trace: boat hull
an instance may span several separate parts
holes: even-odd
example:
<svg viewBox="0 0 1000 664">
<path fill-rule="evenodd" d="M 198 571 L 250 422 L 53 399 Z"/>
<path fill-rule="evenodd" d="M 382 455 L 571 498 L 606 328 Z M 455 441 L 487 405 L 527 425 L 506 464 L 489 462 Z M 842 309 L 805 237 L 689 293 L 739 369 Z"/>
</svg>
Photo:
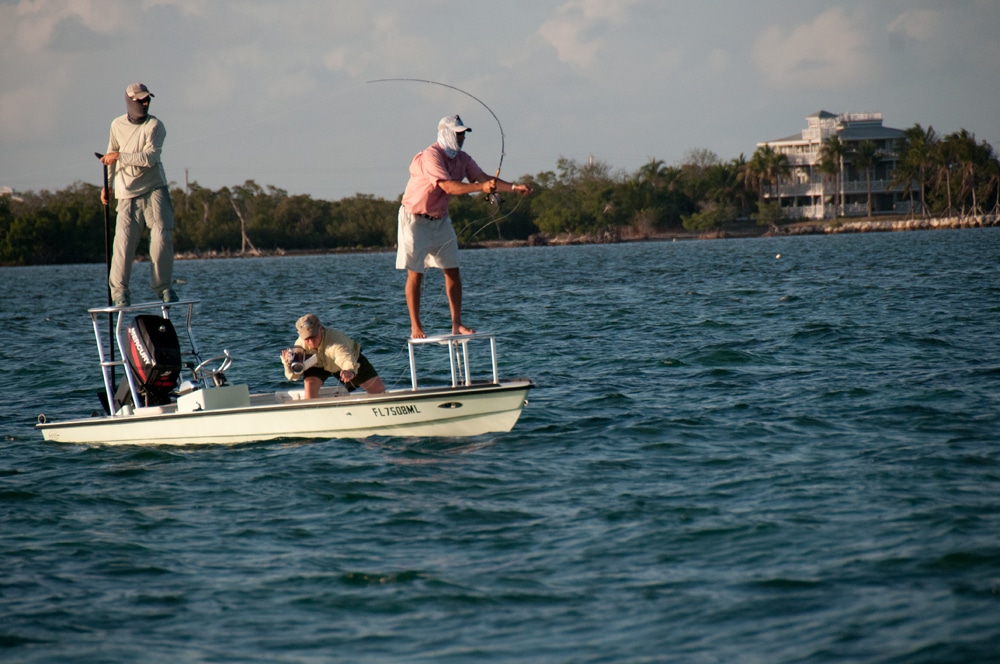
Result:
<svg viewBox="0 0 1000 664">
<path fill-rule="evenodd" d="M 510 431 L 517 422 L 532 384 L 530 380 L 512 380 L 479 385 L 392 391 L 375 395 L 344 396 L 283 402 L 274 395 L 252 395 L 249 406 L 179 413 L 175 406 L 136 409 L 133 414 L 89 418 L 37 424 L 45 440 L 66 443 L 166 445 L 232 444 L 279 439 L 363 438 L 374 435 L 395 436 L 469 436 Z"/>
</svg>

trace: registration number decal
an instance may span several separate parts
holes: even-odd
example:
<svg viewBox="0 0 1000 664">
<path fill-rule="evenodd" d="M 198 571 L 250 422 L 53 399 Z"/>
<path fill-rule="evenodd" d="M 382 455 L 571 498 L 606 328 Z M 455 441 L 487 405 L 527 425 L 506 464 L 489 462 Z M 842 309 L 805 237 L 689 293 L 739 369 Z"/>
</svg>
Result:
<svg viewBox="0 0 1000 664">
<path fill-rule="evenodd" d="M 401 406 L 373 407 L 372 410 L 373 414 L 377 417 L 383 417 L 407 415 L 420 414 L 421 412 L 416 405 L 405 405 Z"/>
</svg>

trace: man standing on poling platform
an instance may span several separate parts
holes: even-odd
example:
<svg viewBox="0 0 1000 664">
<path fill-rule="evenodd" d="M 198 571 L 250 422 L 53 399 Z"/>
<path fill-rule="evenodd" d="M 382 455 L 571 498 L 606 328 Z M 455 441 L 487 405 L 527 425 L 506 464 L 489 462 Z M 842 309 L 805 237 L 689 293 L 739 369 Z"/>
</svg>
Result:
<svg viewBox="0 0 1000 664">
<path fill-rule="evenodd" d="M 174 256 L 172 238 L 174 216 L 167 181 L 161 159 L 161 153 L 166 134 L 164 124 L 147 112 L 153 95 L 143 83 L 133 83 L 126 88 L 127 113 L 112 120 L 107 153 L 101 157 L 102 163 L 112 168 L 109 182 L 117 202 L 117 218 L 109 285 L 114 306 L 128 306 L 131 302 L 129 283 L 134 257 L 145 226 L 150 228 L 151 287 L 158 298 L 165 302 L 177 301 L 177 295 L 171 288 Z M 104 205 L 108 204 L 112 192 L 102 187 L 101 198 Z"/>
<path fill-rule="evenodd" d="M 471 129 L 465 126 L 458 115 L 442 118 L 438 124 L 438 140 L 412 158 L 409 170 L 410 178 L 403 195 L 398 217 L 397 250 L 396 268 L 408 270 L 405 291 L 411 326 L 411 339 L 426 338 L 420 319 L 420 300 L 423 275 L 427 267 L 442 268 L 452 321 L 451 335 L 473 334 L 474 330 L 461 321 L 462 287 L 458 264 L 458 240 L 449 216 L 449 202 L 453 195 L 473 193 L 517 192 L 528 196 L 533 188 L 524 184 L 513 184 L 486 174 L 462 148 L 467 134 Z"/>
</svg>

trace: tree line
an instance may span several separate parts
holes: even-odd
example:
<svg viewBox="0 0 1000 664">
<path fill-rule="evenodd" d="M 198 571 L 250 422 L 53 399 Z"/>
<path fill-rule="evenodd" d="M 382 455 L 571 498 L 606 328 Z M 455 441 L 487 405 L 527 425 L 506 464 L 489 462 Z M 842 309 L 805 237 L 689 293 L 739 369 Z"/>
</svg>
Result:
<svg viewBox="0 0 1000 664">
<path fill-rule="evenodd" d="M 787 156 L 764 145 L 748 159 L 743 155 L 725 162 L 708 149 L 690 150 L 677 166 L 653 158 L 634 172 L 616 171 L 601 160 L 558 159 L 556 169 L 518 178 L 536 189 L 532 197 L 510 196 L 497 207 L 478 195 L 453 197 L 450 212 L 461 243 L 495 240 L 538 240 L 564 235 L 593 240 L 651 237 L 661 233 L 722 229 L 734 223 L 780 224 L 784 218 L 776 199 L 792 172 Z M 390 248 L 395 244 L 398 202 L 360 193 L 334 202 L 316 199 L 248 181 L 241 185 L 213 190 L 194 184 L 170 187 L 175 212 L 174 251 L 193 255 Z M 909 186 L 911 215 L 938 216 L 997 214 L 1000 210 L 1000 160 L 993 147 L 964 129 L 942 136 L 915 123 L 895 146 L 893 184 Z M 16 265 L 105 262 L 104 210 L 97 185 L 78 182 L 59 192 L 17 192 L 12 196 L 0 196 L 0 265 Z M 819 170 L 832 181 L 834 193 L 845 162 L 869 181 L 869 216 L 871 212 L 871 173 L 883 156 L 870 141 L 849 147 L 834 134 L 821 145 Z"/>
</svg>

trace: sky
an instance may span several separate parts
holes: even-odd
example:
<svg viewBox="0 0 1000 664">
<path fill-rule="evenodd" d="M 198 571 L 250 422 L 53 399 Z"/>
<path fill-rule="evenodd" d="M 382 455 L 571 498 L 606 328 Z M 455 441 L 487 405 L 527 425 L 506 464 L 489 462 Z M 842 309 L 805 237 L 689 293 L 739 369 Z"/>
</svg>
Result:
<svg viewBox="0 0 1000 664">
<path fill-rule="evenodd" d="M 247 182 L 329 201 L 364 194 L 395 200 L 403 192 L 410 158 L 435 140 L 438 119 L 457 112 L 473 130 L 464 147 L 486 171 L 510 180 L 556 170 L 559 159 L 603 161 L 615 173 L 633 173 L 653 159 L 677 166 L 693 150 L 709 150 L 724 160 L 752 154 L 758 142 L 798 133 L 812 112 L 882 112 L 885 126 L 904 129 L 918 123 L 943 135 L 964 128 L 1000 150 L 1000 3 L 995 0 L 512 0 L 501 2 L 417 0 L 0 0 L 0 185 L 19 191 L 58 191 L 79 182 L 102 184 L 102 170 L 93 153 L 106 150 L 111 119 L 125 112 L 124 90 L 132 82 L 144 82 L 155 95 L 150 110 L 168 129 L 162 158 L 168 178 L 180 187 L 191 182 L 214 190 Z"/>
</svg>

